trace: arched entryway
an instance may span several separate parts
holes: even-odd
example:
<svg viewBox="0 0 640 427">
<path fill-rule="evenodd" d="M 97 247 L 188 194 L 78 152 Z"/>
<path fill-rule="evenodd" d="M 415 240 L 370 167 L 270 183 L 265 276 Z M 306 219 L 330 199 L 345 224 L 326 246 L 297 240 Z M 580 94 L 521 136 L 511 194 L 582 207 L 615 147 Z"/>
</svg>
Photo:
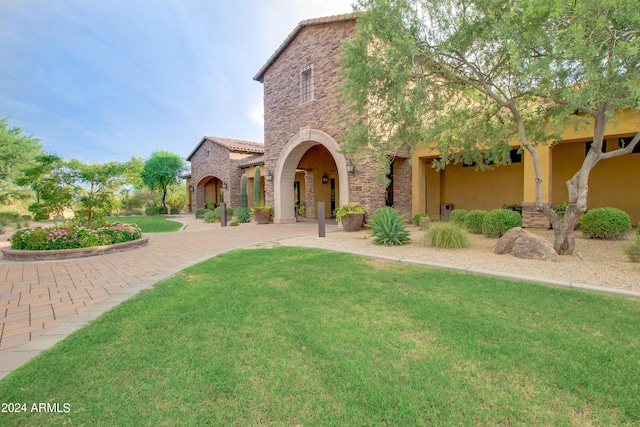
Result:
<svg viewBox="0 0 640 427">
<path fill-rule="evenodd" d="M 206 176 L 198 182 L 195 190 L 196 194 L 196 207 L 199 208 L 205 207 L 209 203 L 215 203 L 216 207 L 220 205 L 220 190 L 223 185 L 223 181 L 217 177 L 211 176 Z"/>
<path fill-rule="evenodd" d="M 309 168 L 315 177 L 314 182 L 323 182 L 323 178 L 326 173 L 327 183 L 322 185 L 329 185 L 330 192 L 332 175 L 334 175 L 335 191 L 336 200 L 342 205 L 349 203 L 348 176 L 345 157 L 339 151 L 339 145 L 332 137 L 322 131 L 311 129 L 304 129 L 286 144 L 278 159 L 274 180 L 274 223 L 286 223 L 295 222 L 295 197 L 293 189 L 297 171 L 301 160 L 307 151 L 318 145 L 322 147 L 319 152 L 327 151 L 333 161 L 334 170 L 328 170 Z M 314 213 L 317 201 L 313 196 L 312 201 L 314 206 L 307 205 L 307 210 L 312 209 Z M 316 189 L 307 187 L 307 192 L 316 195 Z M 331 206 L 325 202 L 325 210 L 330 212 Z M 325 188 L 321 188 L 323 193 Z"/>
</svg>

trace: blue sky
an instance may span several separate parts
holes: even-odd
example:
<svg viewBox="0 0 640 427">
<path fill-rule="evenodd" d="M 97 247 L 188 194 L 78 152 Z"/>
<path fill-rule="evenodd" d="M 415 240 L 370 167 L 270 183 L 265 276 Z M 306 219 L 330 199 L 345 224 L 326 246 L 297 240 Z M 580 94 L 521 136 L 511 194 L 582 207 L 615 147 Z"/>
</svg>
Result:
<svg viewBox="0 0 640 427">
<path fill-rule="evenodd" d="M 40 138 L 45 151 L 57 153 L 66 159 L 77 158 L 86 162 L 123 161 L 133 156 L 147 157 L 155 150 L 168 150 L 186 157 L 205 134 L 257 141 L 263 141 L 262 84 L 252 80 L 254 75 L 301 20 L 350 12 L 353 0 L 3 0 L 0 5 L 0 118 L 8 118 L 11 125 L 22 126 L 24 133 Z"/>
</svg>

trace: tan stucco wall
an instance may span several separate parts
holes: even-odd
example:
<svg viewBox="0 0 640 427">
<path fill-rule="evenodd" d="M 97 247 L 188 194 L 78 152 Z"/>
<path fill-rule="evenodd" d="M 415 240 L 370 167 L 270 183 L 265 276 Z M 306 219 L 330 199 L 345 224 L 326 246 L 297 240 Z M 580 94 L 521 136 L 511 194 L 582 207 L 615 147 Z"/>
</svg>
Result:
<svg viewBox="0 0 640 427">
<path fill-rule="evenodd" d="M 325 172 L 329 180 L 335 178 L 335 183 L 336 193 L 335 197 L 337 209 L 340 205 L 339 189 L 339 179 L 336 165 L 333 158 L 327 149 L 320 145 L 317 145 L 308 149 L 301 159 L 298 166 L 299 169 L 312 170 L 314 179 L 315 197 L 315 203 L 321 202 L 325 202 L 325 218 L 331 218 L 331 213 L 330 204 L 331 190 L 330 181 L 326 184 L 322 184 L 322 177 Z M 316 218 L 315 212 L 310 212 L 309 218 Z M 296 173 L 296 180 L 300 177 L 299 173 Z"/>
</svg>

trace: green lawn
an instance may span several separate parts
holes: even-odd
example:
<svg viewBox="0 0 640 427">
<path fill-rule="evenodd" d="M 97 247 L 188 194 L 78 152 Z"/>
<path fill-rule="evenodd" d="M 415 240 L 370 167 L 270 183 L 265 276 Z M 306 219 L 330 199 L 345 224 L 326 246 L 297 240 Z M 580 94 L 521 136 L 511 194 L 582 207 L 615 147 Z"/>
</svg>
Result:
<svg viewBox="0 0 640 427">
<path fill-rule="evenodd" d="M 640 301 L 463 274 L 312 249 L 280 247 L 231 252 L 191 267 L 117 307 L 0 381 L 1 402 L 49 402 L 69 405 L 70 413 L 0 413 L 0 425 L 320 425 L 325 426 L 370 425 L 412 426 L 417 425 L 637 425 L 640 421 Z"/>
<path fill-rule="evenodd" d="M 151 216 L 121 216 L 107 217 L 106 221 L 110 223 L 121 222 L 137 224 L 143 233 L 170 232 L 174 232 L 180 230 L 183 225 L 178 222 L 169 220 L 169 218 L 175 218 L 175 216 L 157 215 Z"/>
</svg>

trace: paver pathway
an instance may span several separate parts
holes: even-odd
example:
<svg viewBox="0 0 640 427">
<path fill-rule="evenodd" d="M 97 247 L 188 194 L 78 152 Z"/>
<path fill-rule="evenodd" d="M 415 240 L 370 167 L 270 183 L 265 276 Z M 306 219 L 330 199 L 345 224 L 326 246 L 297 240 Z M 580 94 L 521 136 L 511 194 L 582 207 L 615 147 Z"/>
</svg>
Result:
<svg viewBox="0 0 640 427">
<path fill-rule="evenodd" d="M 145 234 L 150 237 L 148 246 L 127 252 L 63 261 L 13 262 L 0 259 L 0 378 L 107 310 L 157 282 L 172 275 L 189 266 L 223 252 L 264 242 L 317 233 L 317 224 L 310 222 L 265 225 L 247 224 L 237 227 L 221 227 L 192 220 L 190 215 L 179 218 L 187 225 L 182 232 Z M 338 229 L 334 224 L 326 231 Z"/>
</svg>

